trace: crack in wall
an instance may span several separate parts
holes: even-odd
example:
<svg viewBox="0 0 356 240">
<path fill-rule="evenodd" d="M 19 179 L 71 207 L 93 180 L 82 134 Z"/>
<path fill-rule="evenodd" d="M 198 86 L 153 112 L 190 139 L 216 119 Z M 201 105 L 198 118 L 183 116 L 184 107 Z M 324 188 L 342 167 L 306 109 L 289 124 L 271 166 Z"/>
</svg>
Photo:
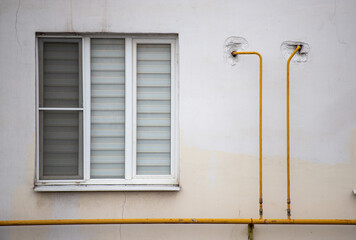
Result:
<svg viewBox="0 0 356 240">
<path fill-rule="evenodd" d="M 18 3 L 18 4 L 15 17 L 15 29 L 16 39 L 19 46 L 21 47 L 18 36 L 18 27 L 17 29 L 18 21 L 18 15 L 21 4 L 21 0 L 19 0 Z"/>
<path fill-rule="evenodd" d="M 124 195 L 124 201 L 122 205 L 122 210 L 121 217 L 122 219 L 124 218 L 125 204 L 126 206 L 127 196 L 125 192 Z M 120 240 L 122 239 L 122 224 L 120 224 Z"/>
<path fill-rule="evenodd" d="M 107 25 L 108 27 L 107 20 L 107 0 L 105 0 L 104 3 L 103 17 L 102 26 L 102 32 L 106 32 L 107 30 Z"/>
<path fill-rule="evenodd" d="M 74 32 L 73 27 L 73 11 L 72 0 L 70 0 L 69 5 L 70 3 L 69 8 L 69 13 L 68 28 L 69 32 Z"/>
<path fill-rule="evenodd" d="M 124 195 L 124 202 L 122 206 L 122 214 L 121 218 L 125 217 L 124 216 L 124 212 L 127 199 L 126 192 Z"/>
<path fill-rule="evenodd" d="M 334 6 L 333 19 L 330 21 L 334 24 L 335 28 L 336 35 L 337 39 L 338 42 L 343 45 L 347 45 L 347 42 L 344 41 L 340 38 L 338 25 L 337 22 L 337 0 L 334 0 Z"/>
</svg>

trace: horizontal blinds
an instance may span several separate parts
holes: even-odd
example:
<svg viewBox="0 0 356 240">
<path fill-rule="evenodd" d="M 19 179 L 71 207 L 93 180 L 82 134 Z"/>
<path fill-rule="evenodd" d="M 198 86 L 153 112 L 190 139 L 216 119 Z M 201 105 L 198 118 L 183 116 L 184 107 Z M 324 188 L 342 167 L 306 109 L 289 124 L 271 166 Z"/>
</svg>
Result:
<svg viewBox="0 0 356 240">
<path fill-rule="evenodd" d="M 124 39 L 91 39 L 91 162 L 91 178 L 124 178 L 125 160 L 125 43 Z"/>
<path fill-rule="evenodd" d="M 136 171 L 137 175 L 169 175 L 171 171 L 171 48 L 170 44 L 137 44 L 137 128 Z"/>
<path fill-rule="evenodd" d="M 40 134 L 43 142 L 41 152 L 43 159 L 42 165 L 43 169 L 43 177 L 66 177 L 71 178 L 74 176 L 79 176 L 79 165 L 82 160 L 81 148 L 80 144 L 81 140 L 81 124 L 82 112 L 76 111 L 42 111 L 40 114 L 40 127 L 41 125 Z"/>
<path fill-rule="evenodd" d="M 39 105 L 41 108 L 39 112 L 40 162 L 40 179 L 78 179 L 82 178 L 82 165 L 83 161 L 82 146 L 82 111 L 71 109 L 81 107 L 81 73 L 80 41 L 77 39 L 56 39 L 46 40 L 40 39 L 40 75 L 40 98 Z M 56 110 L 56 108 L 67 108 L 67 110 Z M 53 110 L 46 110 L 49 106 Z"/>
<path fill-rule="evenodd" d="M 80 107 L 80 79 L 79 42 L 43 42 L 43 66 L 41 74 L 44 77 L 41 79 L 42 85 L 40 89 L 40 107 Z"/>
</svg>

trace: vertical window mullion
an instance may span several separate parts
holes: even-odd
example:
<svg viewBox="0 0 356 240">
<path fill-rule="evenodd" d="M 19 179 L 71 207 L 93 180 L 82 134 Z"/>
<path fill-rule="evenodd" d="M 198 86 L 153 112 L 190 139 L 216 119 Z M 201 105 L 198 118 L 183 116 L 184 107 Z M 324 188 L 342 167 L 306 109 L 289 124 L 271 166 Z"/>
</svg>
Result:
<svg viewBox="0 0 356 240">
<path fill-rule="evenodd" d="M 43 103 L 43 94 L 40 94 L 40 92 L 43 92 L 43 70 L 42 72 L 43 66 L 43 42 L 38 39 L 37 40 L 38 52 L 36 51 L 38 63 L 37 66 L 37 120 L 37 179 L 39 180 L 42 175 L 43 177 L 43 161 L 40 161 L 40 159 L 43 159 L 43 148 L 39 146 L 43 146 L 43 125 L 38 124 L 43 121 L 39 108 Z"/>
<path fill-rule="evenodd" d="M 83 171 L 84 173 L 83 165 L 84 167 L 84 142 L 83 144 L 84 138 L 83 134 L 84 130 L 83 128 L 84 126 L 83 121 L 84 117 L 83 114 L 83 110 L 82 110 L 80 111 L 79 112 L 79 135 L 78 152 L 78 158 L 83 160 L 78 162 L 78 175 L 83 177 L 84 179 Z"/>
<path fill-rule="evenodd" d="M 90 78 L 91 78 L 90 71 L 91 66 L 90 65 L 90 38 L 86 36 L 83 40 L 83 67 L 82 65 L 83 73 L 83 113 L 84 133 L 83 140 L 84 148 L 83 171 L 84 171 L 83 175 L 85 180 L 90 180 L 90 144 L 91 128 L 90 124 L 91 120 L 91 110 L 90 112 L 91 103 L 90 99 L 91 95 L 91 91 Z"/>
<path fill-rule="evenodd" d="M 43 146 L 42 148 L 43 144 L 43 124 L 39 124 L 41 122 L 43 122 L 43 111 L 38 110 L 38 122 L 39 127 L 38 131 L 39 137 L 39 146 L 38 144 L 39 152 L 39 167 L 40 171 L 39 174 L 39 178 L 43 176 Z"/>
<path fill-rule="evenodd" d="M 134 126 L 133 121 L 134 113 L 133 109 L 135 102 L 133 97 L 134 85 L 132 80 L 133 78 L 133 49 L 132 38 L 125 38 L 125 77 L 126 81 L 125 90 L 125 145 L 125 179 L 132 179 L 134 166 L 133 165 L 133 157 L 135 156 L 133 146 L 134 148 L 134 141 L 133 137 L 135 136 L 133 133 Z"/>
<path fill-rule="evenodd" d="M 132 116 L 132 133 L 133 139 L 132 144 L 133 142 L 132 153 L 132 173 L 134 178 L 138 177 L 137 176 L 137 42 L 139 42 L 135 39 L 133 40 L 132 53 L 132 71 L 133 75 L 132 77 L 133 81 L 132 85 L 132 107 L 133 111 Z"/>
<path fill-rule="evenodd" d="M 132 157 L 132 173 L 134 178 L 136 178 L 137 172 L 137 42 L 134 38 L 133 42 L 132 51 L 132 67 L 133 65 L 132 71 L 133 75 L 132 77 L 133 81 L 132 92 L 133 93 L 132 100 L 132 107 L 133 111 L 132 116 L 132 134 L 133 138 Z"/>
<path fill-rule="evenodd" d="M 84 171 L 83 166 L 84 168 L 84 160 L 85 162 L 84 155 L 84 126 L 85 128 L 84 122 L 84 108 L 83 108 L 84 104 L 84 98 L 83 100 L 84 94 L 84 83 L 83 85 L 84 80 L 84 76 L 83 72 L 84 68 L 83 66 L 84 62 L 83 51 L 83 39 L 80 39 L 79 44 L 78 42 L 79 48 L 78 56 L 79 62 L 79 107 L 83 109 L 83 111 L 82 109 L 79 113 L 79 135 L 78 158 L 83 160 L 78 162 L 78 174 L 84 178 L 84 174 L 83 176 Z"/>
<path fill-rule="evenodd" d="M 175 129 L 176 121 L 176 102 L 175 90 L 176 88 L 175 83 L 176 85 L 175 76 L 175 61 L 176 57 L 175 52 L 175 44 L 173 41 L 171 44 L 171 170 L 170 168 L 172 177 L 173 176 L 177 175 L 175 173 L 176 166 L 175 157 L 176 132 L 175 133 L 176 127 Z"/>
</svg>

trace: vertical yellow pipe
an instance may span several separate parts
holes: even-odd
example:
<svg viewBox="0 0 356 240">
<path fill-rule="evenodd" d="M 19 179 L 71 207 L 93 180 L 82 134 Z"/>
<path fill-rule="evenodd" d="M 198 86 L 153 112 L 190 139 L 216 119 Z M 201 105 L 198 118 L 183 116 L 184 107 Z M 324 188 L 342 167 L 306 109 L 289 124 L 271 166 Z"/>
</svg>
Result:
<svg viewBox="0 0 356 240">
<path fill-rule="evenodd" d="M 297 46 L 297 47 L 294 51 L 289 58 L 287 62 L 287 97 L 286 95 L 287 99 L 287 124 L 287 213 L 288 219 L 291 219 L 291 210 L 290 206 L 291 202 L 290 197 L 290 133 L 289 114 L 289 77 L 290 61 L 301 47 L 299 46 Z"/>
<path fill-rule="evenodd" d="M 260 219 L 263 219 L 263 207 L 262 186 L 262 55 L 257 52 L 237 52 L 236 51 L 232 52 L 232 55 L 235 56 L 239 54 L 257 55 L 259 58 L 259 69 L 260 67 L 259 76 L 259 125 L 259 188 L 260 192 L 259 205 L 259 213 Z"/>
</svg>

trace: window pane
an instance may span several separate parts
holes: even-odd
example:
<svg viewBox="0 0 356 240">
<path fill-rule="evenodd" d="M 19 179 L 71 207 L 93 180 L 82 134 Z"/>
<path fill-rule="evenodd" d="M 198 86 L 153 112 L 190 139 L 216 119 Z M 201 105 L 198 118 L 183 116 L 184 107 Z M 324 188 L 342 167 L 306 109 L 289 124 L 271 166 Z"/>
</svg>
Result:
<svg viewBox="0 0 356 240">
<path fill-rule="evenodd" d="M 91 39 L 91 178 L 124 178 L 125 166 L 125 43 L 124 39 Z"/>
<path fill-rule="evenodd" d="M 137 161 L 136 171 L 138 175 L 170 175 L 171 169 L 171 48 L 170 44 L 138 44 L 137 47 L 137 136 L 137 153 L 136 157 Z"/>
<path fill-rule="evenodd" d="M 42 51 L 42 56 L 40 66 L 40 107 L 81 107 L 81 85 L 80 46 L 80 42 L 72 42 L 77 40 L 68 40 L 65 42 L 57 42 L 53 41 L 47 42 L 43 42 Z"/>
<path fill-rule="evenodd" d="M 41 179 L 66 179 L 81 178 L 82 172 L 82 117 L 82 112 L 76 111 L 40 111 L 40 149 L 41 175 Z"/>
</svg>

